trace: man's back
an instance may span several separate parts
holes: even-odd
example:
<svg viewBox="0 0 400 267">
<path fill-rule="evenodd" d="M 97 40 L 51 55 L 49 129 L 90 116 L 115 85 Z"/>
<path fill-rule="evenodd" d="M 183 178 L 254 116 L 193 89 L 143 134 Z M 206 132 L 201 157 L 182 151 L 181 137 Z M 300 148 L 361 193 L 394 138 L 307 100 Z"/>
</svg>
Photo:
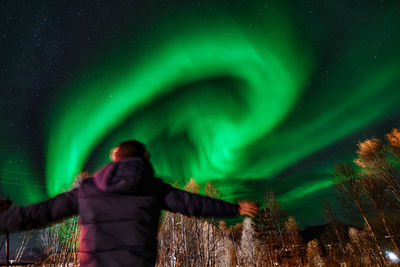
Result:
<svg viewBox="0 0 400 267">
<path fill-rule="evenodd" d="M 93 177 L 82 181 L 79 192 L 79 212 L 81 219 L 81 239 L 79 251 L 79 255 L 82 266 L 154 266 L 156 256 L 157 234 L 160 212 L 167 187 L 161 180 L 154 178 L 151 166 L 147 161 L 140 158 L 132 158 L 108 164 Z M 119 261 L 123 261 L 119 264 L 115 264 Z"/>
</svg>

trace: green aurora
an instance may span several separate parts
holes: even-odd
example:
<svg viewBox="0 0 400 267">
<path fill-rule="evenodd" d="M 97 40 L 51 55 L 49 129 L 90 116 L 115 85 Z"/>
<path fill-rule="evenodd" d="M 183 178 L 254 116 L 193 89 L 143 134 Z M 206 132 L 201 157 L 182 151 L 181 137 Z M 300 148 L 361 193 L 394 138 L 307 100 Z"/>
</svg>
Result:
<svg viewBox="0 0 400 267">
<path fill-rule="evenodd" d="M 154 162 L 159 173 L 166 176 L 180 178 L 194 177 L 201 182 L 212 177 L 219 180 L 237 174 L 243 161 L 242 153 L 245 148 L 267 134 L 282 120 L 298 99 L 307 70 L 299 56 L 295 57 L 294 52 L 290 51 L 289 38 L 281 34 L 270 46 L 268 36 L 250 36 L 240 31 L 240 28 L 222 21 L 213 22 L 215 32 L 187 29 L 188 35 L 173 36 L 161 43 L 161 47 L 151 52 L 145 62 L 124 67 L 132 71 L 114 77 L 101 71 L 102 77 L 95 76 L 94 81 L 85 81 L 83 86 L 86 90 L 78 88 L 72 92 L 83 92 L 80 105 L 66 102 L 67 107 L 60 107 L 57 122 L 50 132 L 49 160 L 48 165 L 48 188 L 51 195 L 60 192 L 60 189 L 69 185 L 72 180 L 56 179 L 60 177 L 72 177 L 80 171 L 92 150 L 111 130 L 122 122 L 129 116 L 134 116 L 137 122 L 126 126 L 123 131 L 129 134 L 112 140 L 115 145 L 121 140 L 134 137 L 146 143 L 150 143 L 159 136 L 160 132 L 167 131 L 170 136 L 186 134 L 194 150 L 182 148 L 171 153 L 176 143 L 166 144 L 165 151 L 161 150 L 152 151 L 155 155 L 162 154 L 180 158 L 182 172 L 175 172 L 172 162 L 156 156 Z M 180 90 L 184 96 L 175 96 L 168 99 L 167 103 L 157 104 L 148 113 L 135 116 L 140 107 L 150 104 L 157 99 L 169 94 L 174 90 Z M 213 77 L 224 77 L 231 82 L 227 84 L 199 83 Z M 241 175 L 262 176 L 266 173 L 262 170 Z M 70 144 L 67 151 L 60 155 L 59 150 L 65 146 L 66 141 Z M 101 94 L 93 95 L 94 91 L 107 92 L 106 96 Z M 60 160 L 66 164 L 57 164 Z M 221 35 L 224 31 L 228 35 Z"/>
<path fill-rule="evenodd" d="M 135 138 L 148 144 L 157 174 L 169 182 L 178 181 L 182 186 L 191 176 L 201 184 L 211 180 L 220 188 L 224 199 L 251 198 L 260 199 L 267 187 L 276 190 L 282 203 L 291 211 L 313 206 L 310 202 L 323 198 L 324 194 L 332 195 L 332 185 L 329 175 L 335 161 L 353 158 L 352 152 L 346 151 L 337 159 L 334 152 L 323 162 L 295 173 L 287 173 L 308 158 L 333 147 L 339 142 L 377 122 L 399 113 L 400 52 L 393 46 L 388 46 L 379 36 L 389 24 L 399 23 L 394 12 L 377 12 L 371 22 L 357 22 L 347 27 L 352 31 L 340 42 L 331 38 L 341 38 L 328 33 L 333 25 L 320 14 L 321 25 L 311 24 L 319 20 L 303 19 L 290 4 L 266 5 L 263 0 L 254 3 L 240 12 L 219 4 L 210 4 L 217 12 L 204 14 L 193 5 L 187 4 L 175 10 L 177 16 L 161 16 L 150 26 L 158 30 L 142 34 L 141 39 L 125 40 L 116 45 L 109 42 L 95 52 L 98 56 L 75 72 L 72 79 L 57 93 L 57 100 L 50 105 L 47 119 L 49 124 L 45 131 L 46 148 L 46 192 L 50 197 L 69 188 L 74 178 L 81 170 L 88 169 L 92 172 L 107 162 L 109 150 L 123 140 Z M 24 202 L 31 203 L 44 197 L 43 192 L 34 187 L 26 188 Z M 304 37 L 306 23 L 322 28 L 315 31 L 314 37 Z M 252 179 L 259 187 L 255 193 L 248 192 L 245 187 Z M 388 41 L 398 44 L 400 34 L 398 29 L 395 35 Z M 14 174 L 3 166 L 2 177 Z M 32 170 L 27 159 L 22 170 Z M 332 43 L 332 53 L 324 45 Z M 4 184 L 3 188 L 12 190 L 13 186 Z M 363 14 L 356 14 L 352 19 L 360 19 Z M 19 190 L 13 195 L 22 195 Z M 17 178 L 22 180 L 23 172 Z"/>
</svg>

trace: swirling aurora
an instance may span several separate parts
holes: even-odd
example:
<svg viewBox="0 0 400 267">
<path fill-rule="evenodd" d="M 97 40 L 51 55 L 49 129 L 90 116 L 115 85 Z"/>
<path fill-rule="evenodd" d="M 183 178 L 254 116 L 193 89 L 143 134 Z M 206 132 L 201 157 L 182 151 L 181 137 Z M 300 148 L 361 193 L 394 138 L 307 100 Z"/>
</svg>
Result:
<svg viewBox="0 0 400 267">
<path fill-rule="evenodd" d="M 135 33 L 115 43 L 109 41 L 92 53 L 96 55 L 79 67 L 68 81 L 59 87 L 46 108 L 43 144 L 46 193 L 41 187 L 26 187 L 13 190 L 17 186 L 3 183 L 3 190 L 24 203 L 30 203 L 56 194 L 68 188 L 77 174 L 84 169 L 94 171 L 108 161 L 108 151 L 122 140 L 135 138 L 147 143 L 157 174 L 169 182 L 178 181 L 182 186 L 191 176 L 201 184 L 211 180 L 220 188 L 223 198 L 232 201 L 238 198 L 261 199 L 265 189 L 275 190 L 284 206 L 304 223 L 319 221 L 321 200 L 334 197 L 329 175 L 336 161 L 349 160 L 354 156 L 355 142 L 369 133 L 382 134 L 371 130 L 374 125 L 389 125 L 388 118 L 399 117 L 400 52 L 391 43 L 399 43 L 400 31 L 386 26 L 398 22 L 393 10 L 371 12 L 373 23 L 358 21 L 348 26 L 352 33 L 332 41 L 332 35 L 321 30 L 309 30 L 310 25 L 317 27 L 316 18 L 302 18 L 290 4 L 267 5 L 261 0 L 241 10 L 233 5 L 203 2 L 210 8 L 205 15 L 204 10 L 187 3 L 153 20 L 152 25 L 157 31 L 141 32 L 140 39 Z M 34 184 L 37 178 L 23 174 L 40 170 L 23 150 L 8 154 L 7 160 L 13 162 L 24 159 L 18 174 L 5 160 L 2 169 L 2 178 L 11 176 Z M 335 32 L 334 23 L 324 19 L 322 11 L 318 17 L 324 28 Z M 351 21 L 358 19 L 342 14 L 344 20 Z M 129 33 L 136 30 L 125 26 L 124 32 Z M 315 219 L 306 218 L 316 212 Z M 392 34 L 388 37 L 383 33 L 388 31 Z M 322 8 L 315 4 L 314 9 Z"/>
</svg>

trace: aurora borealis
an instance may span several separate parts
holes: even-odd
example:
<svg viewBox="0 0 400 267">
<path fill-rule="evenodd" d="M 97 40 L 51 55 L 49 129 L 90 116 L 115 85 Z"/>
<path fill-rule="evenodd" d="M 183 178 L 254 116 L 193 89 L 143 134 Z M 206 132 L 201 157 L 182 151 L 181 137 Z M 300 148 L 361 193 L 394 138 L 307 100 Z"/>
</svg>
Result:
<svg viewBox="0 0 400 267">
<path fill-rule="evenodd" d="M 2 5 L 3 25 L 10 26 L 3 31 L 2 49 L 8 70 L 2 74 L 4 97 L 1 102 L 3 129 L 0 161 L 2 196 L 8 195 L 21 204 L 31 203 L 54 195 L 68 188 L 74 178 L 83 168 L 93 172 L 107 162 L 109 150 L 123 140 L 134 138 L 142 141 L 148 145 L 157 174 L 169 182 L 178 181 L 182 186 L 191 176 L 201 183 L 211 180 L 220 188 L 223 198 L 233 201 L 239 198 L 261 199 L 266 188 L 274 190 L 289 213 L 304 224 L 320 223 L 324 199 L 335 199 L 329 175 L 336 162 L 353 160 L 357 141 L 381 135 L 400 125 L 400 53 L 399 4 L 382 1 L 370 1 L 361 4 L 354 1 L 274 1 L 233 1 L 225 4 L 203 1 L 148 1 L 141 3 L 100 3 L 95 6 L 66 2 L 51 3 L 38 7 L 24 1 L 24 8 Z"/>
</svg>

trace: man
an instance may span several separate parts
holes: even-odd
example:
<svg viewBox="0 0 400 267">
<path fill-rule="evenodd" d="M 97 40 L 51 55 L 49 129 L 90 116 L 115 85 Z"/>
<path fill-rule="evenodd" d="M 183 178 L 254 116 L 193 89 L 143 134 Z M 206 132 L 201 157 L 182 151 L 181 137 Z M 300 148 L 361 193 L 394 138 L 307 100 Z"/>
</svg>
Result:
<svg viewBox="0 0 400 267">
<path fill-rule="evenodd" d="M 0 232 L 15 232 L 41 227 L 79 213 L 81 220 L 81 232 L 79 250 L 80 265 L 84 267 L 117 266 L 154 266 L 156 261 L 157 232 L 161 209 L 193 216 L 234 217 L 240 215 L 254 216 L 257 211 L 255 204 L 250 202 L 239 202 L 238 205 L 176 189 L 154 177 L 153 168 L 148 160 L 150 155 L 142 143 L 135 140 L 130 140 L 120 144 L 111 154 L 112 162 L 106 165 L 91 178 L 83 180 L 79 187 L 66 193 L 62 193 L 51 199 L 40 203 L 25 207 L 16 207 L 0 214 Z"/>
</svg>

